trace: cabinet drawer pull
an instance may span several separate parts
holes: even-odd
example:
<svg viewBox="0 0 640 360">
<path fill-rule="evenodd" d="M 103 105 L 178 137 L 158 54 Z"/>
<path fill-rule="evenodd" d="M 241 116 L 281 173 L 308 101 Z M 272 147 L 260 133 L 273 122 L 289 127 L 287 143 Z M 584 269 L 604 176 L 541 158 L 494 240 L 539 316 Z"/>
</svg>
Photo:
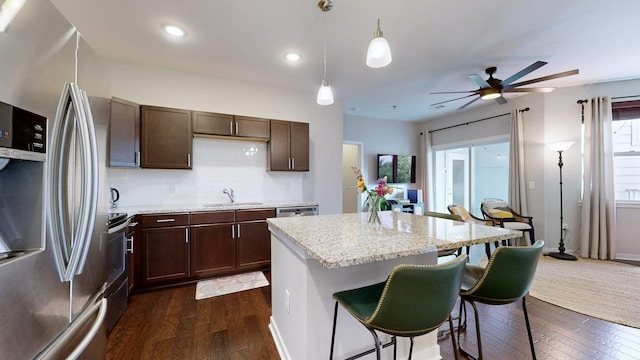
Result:
<svg viewBox="0 0 640 360">
<path fill-rule="evenodd" d="M 138 224 L 138 222 L 132 222 L 127 226 L 132 227 L 136 227 Z"/>
<path fill-rule="evenodd" d="M 239 238 L 241 237 L 240 232 L 240 224 L 237 224 L 237 237 Z"/>
<path fill-rule="evenodd" d="M 175 222 L 175 219 L 171 218 L 173 219 L 157 219 L 156 222 L 158 223 L 162 223 Z"/>
<path fill-rule="evenodd" d="M 185 228 L 185 243 L 188 244 L 189 242 L 189 228 Z"/>
<path fill-rule="evenodd" d="M 235 233 L 235 229 L 234 225 L 231 225 L 232 233 L 232 238 L 236 239 L 234 238 L 236 238 Z"/>
<path fill-rule="evenodd" d="M 238 122 L 235 122 L 235 135 L 239 134 L 238 133 Z"/>
<path fill-rule="evenodd" d="M 140 165 L 140 152 L 138 151 L 139 152 L 135 152 L 135 165 L 139 167 Z"/>
<path fill-rule="evenodd" d="M 188 154 L 188 167 L 191 167 L 191 154 Z"/>
<path fill-rule="evenodd" d="M 295 158 L 292 158 L 292 165 L 291 169 L 294 170 L 295 170 Z"/>
<path fill-rule="evenodd" d="M 233 121 L 232 121 L 228 124 L 230 124 L 230 134 L 233 135 Z"/>
</svg>

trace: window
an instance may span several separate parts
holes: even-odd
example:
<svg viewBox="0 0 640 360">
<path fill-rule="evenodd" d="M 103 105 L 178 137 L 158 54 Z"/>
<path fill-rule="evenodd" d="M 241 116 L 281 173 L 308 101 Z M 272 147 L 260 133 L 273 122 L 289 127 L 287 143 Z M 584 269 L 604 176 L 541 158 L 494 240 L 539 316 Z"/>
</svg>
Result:
<svg viewBox="0 0 640 360">
<path fill-rule="evenodd" d="M 508 196 L 509 170 L 509 142 L 503 139 L 496 142 L 477 144 L 461 147 L 439 150 L 435 150 L 434 173 L 434 204 L 436 212 L 447 212 L 447 205 L 452 204 L 464 205 L 474 215 L 481 216 L 480 205 L 484 198 L 498 198 L 507 200 Z"/>
<path fill-rule="evenodd" d="M 612 103 L 612 134 L 614 158 L 614 177 L 615 199 L 618 201 L 640 201 L 640 100 L 630 101 L 616 102 Z"/>
</svg>

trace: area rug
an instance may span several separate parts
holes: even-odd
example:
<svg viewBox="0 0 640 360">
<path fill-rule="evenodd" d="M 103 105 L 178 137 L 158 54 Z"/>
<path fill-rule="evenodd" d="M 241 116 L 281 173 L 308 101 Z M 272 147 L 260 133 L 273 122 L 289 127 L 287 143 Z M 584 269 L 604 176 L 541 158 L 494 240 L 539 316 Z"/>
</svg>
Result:
<svg viewBox="0 0 640 360">
<path fill-rule="evenodd" d="M 257 271 L 255 272 L 240 274 L 231 276 L 199 281 L 196 287 L 196 293 L 195 298 L 198 300 L 218 296 L 238 292 L 251 289 L 267 286 L 270 284 L 262 272 Z"/>
<path fill-rule="evenodd" d="M 640 278 L 640 267 L 611 261 L 596 260 L 581 258 L 576 261 L 566 261 L 542 256 L 537 268 L 533 283 L 530 289 L 530 295 L 546 302 L 592 317 L 640 329 L 640 310 L 637 304 L 640 293 L 638 282 Z"/>
</svg>

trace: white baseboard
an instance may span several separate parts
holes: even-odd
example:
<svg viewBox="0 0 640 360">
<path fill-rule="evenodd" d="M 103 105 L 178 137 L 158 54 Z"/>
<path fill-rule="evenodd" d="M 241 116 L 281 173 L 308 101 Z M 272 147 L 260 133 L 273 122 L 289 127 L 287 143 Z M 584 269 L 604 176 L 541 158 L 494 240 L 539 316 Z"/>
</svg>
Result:
<svg viewBox="0 0 640 360">
<path fill-rule="evenodd" d="M 628 254 L 620 253 L 616 253 L 616 259 L 621 260 L 625 260 L 640 261 L 640 255 L 634 254 Z"/>
<path fill-rule="evenodd" d="M 274 341 L 280 357 L 283 360 L 292 360 L 285 346 L 277 326 L 275 322 L 273 317 L 271 315 L 270 321 L 268 326 L 272 335 Z"/>
</svg>

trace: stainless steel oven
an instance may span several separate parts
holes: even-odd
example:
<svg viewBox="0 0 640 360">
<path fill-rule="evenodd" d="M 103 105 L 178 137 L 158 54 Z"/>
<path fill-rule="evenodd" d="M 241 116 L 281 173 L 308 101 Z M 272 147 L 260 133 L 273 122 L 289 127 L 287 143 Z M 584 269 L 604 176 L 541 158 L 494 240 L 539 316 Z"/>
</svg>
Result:
<svg viewBox="0 0 640 360">
<path fill-rule="evenodd" d="M 109 215 L 108 228 L 108 246 L 107 250 L 108 262 L 108 268 L 107 289 L 105 295 L 108 303 L 107 312 L 105 323 L 107 331 L 110 331 L 125 311 L 127 306 L 128 288 L 128 282 L 126 270 L 126 234 L 130 220 L 126 213 L 113 213 Z"/>
</svg>

